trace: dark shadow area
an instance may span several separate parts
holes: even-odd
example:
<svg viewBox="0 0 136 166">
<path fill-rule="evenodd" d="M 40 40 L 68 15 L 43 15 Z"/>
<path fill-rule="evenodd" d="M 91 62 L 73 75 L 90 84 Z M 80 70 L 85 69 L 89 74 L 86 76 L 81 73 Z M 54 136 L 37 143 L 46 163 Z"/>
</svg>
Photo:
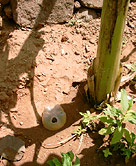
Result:
<svg viewBox="0 0 136 166">
<path fill-rule="evenodd" d="M 83 165 L 90 166 L 90 165 L 93 166 L 114 166 L 120 164 L 118 165 L 123 166 L 125 165 L 124 161 L 124 157 L 123 157 L 117 152 L 113 152 L 113 155 L 106 158 L 104 157 L 104 153 L 101 151 L 105 149 L 105 147 L 103 143 L 105 142 L 103 141 L 105 136 L 99 135 L 98 132 L 101 128 L 102 127 L 100 123 L 99 125 L 98 123 L 97 130 L 99 130 L 94 132 L 88 131 L 88 134 L 90 138 L 90 140 L 94 140 L 91 142 L 95 145 L 82 150 L 80 154 L 84 155 L 83 156 L 80 161 L 81 161 L 81 166 Z"/>
<path fill-rule="evenodd" d="M 21 166 L 48 166 L 46 165 L 50 166 L 47 164 L 47 161 L 54 159 L 55 158 L 57 158 L 61 163 L 61 159 L 60 156 L 59 156 L 55 154 L 51 154 L 49 155 L 47 160 L 46 162 L 45 160 L 44 164 L 38 164 L 38 163 L 35 165 L 33 164 L 35 163 L 28 162 L 21 165 Z"/>
</svg>

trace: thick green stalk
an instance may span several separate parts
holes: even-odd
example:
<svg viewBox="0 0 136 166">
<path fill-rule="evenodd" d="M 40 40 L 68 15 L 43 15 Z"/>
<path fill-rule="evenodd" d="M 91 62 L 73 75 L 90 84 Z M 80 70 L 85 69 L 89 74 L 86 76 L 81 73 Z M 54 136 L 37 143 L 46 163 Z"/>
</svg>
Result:
<svg viewBox="0 0 136 166">
<path fill-rule="evenodd" d="M 111 93 L 113 91 L 117 77 L 119 69 L 120 63 L 120 58 L 122 43 L 122 39 L 127 10 L 128 8 L 129 0 L 104 0 L 103 5 L 101 21 L 101 28 L 99 38 L 98 48 L 97 53 L 96 62 L 94 66 L 95 89 L 95 100 L 97 104 L 101 103 L 103 101 L 107 98 L 107 94 Z"/>
</svg>

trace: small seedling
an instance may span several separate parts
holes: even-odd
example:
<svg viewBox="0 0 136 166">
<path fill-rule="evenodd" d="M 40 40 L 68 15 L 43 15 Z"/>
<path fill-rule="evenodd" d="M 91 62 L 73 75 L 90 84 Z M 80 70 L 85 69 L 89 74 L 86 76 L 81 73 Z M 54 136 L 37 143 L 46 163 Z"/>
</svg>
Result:
<svg viewBox="0 0 136 166">
<path fill-rule="evenodd" d="M 68 23 L 69 26 L 74 26 L 77 21 L 78 20 L 70 20 Z"/>
<path fill-rule="evenodd" d="M 51 166 L 80 166 L 80 161 L 78 157 L 76 157 L 76 159 L 74 163 L 72 162 L 74 158 L 74 155 L 72 151 L 65 153 L 61 153 L 62 156 L 61 161 L 62 159 L 61 163 L 57 158 L 55 158 L 52 160 L 47 161 L 47 164 Z"/>
<path fill-rule="evenodd" d="M 103 150 L 104 155 L 106 158 L 110 155 L 112 155 L 112 154 L 109 150 L 109 148 L 105 148 L 107 149 Z"/>
<path fill-rule="evenodd" d="M 77 130 L 74 131 L 74 135 L 75 133 L 79 138 L 82 134 L 86 133 L 88 128 L 92 129 L 95 125 L 96 124 L 92 121 L 98 117 L 96 116 L 92 116 L 90 112 L 91 111 L 86 111 L 86 113 L 84 113 L 80 112 L 80 113 L 83 117 L 81 121 L 81 125 L 79 126 Z"/>
<path fill-rule="evenodd" d="M 81 113 L 79 114 L 83 116 L 82 120 L 82 124 L 84 128 L 90 127 L 90 124 L 91 126 L 94 122 L 92 121 L 98 117 L 96 116 L 92 116 L 90 112 L 91 111 L 86 111 L 86 113 L 79 112 Z"/>
<path fill-rule="evenodd" d="M 77 130 L 74 130 L 74 135 L 75 133 L 77 137 L 79 137 L 83 134 L 86 133 L 87 129 L 86 131 L 86 128 L 84 128 L 81 126 L 79 126 Z"/>
</svg>

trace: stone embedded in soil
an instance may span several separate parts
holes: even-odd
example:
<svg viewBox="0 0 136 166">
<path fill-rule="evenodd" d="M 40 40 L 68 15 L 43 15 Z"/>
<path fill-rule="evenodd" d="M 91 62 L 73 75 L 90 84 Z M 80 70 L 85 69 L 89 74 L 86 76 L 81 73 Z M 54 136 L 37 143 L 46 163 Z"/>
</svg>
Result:
<svg viewBox="0 0 136 166">
<path fill-rule="evenodd" d="M 6 136 L 0 139 L 0 156 L 10 161 L 20 161 L 24 155 L 25 151 L 25 145 L 24 141 L 23 141 L 20 139 L 16 137 L 9 135 Z"/>
<path fill-rule="evenodd" d="M 64 35 L 63 35 L 61 39 L 61 42 L 65 42 L 69 39 L 68 36 Z"/>
<path fill-rule="evenodd" d="M 103 5 L 103 0 L 80 0 L 81 4 L 86 7 L 91 8 L 101 9 Z"/>
<path fill-rule="evenodd" d="M 81 8 L 80 8 L 76 15 L 76 19 L 84 22 L 88 22 L 95 18 L 97 18 L 97 14 L 96 13 L 93 9 Z"/>
<path fill-rule="evenodd" d="M 16 1 L 16 3 L 15 4 L 15 0 L 10 0 L 11 8 L 12 6 L 13 17 L 14 21 L 21 26 L 27 27 L 31 27 L 31 28 L 36 26 L 37 28 L 38 24 L 45 23 L 62 23 L 67 21 L 70 20 L 73 15 L 74 4 L 74 0 L 50 0 L 52 1 L 46 0 L 42 1 L 44 0 L 35 1 L 37 0 L 21 1 Z"/>
<path fill-rule="evenodd" d="M 81 5 L 79 1 L 75 1 L 74 3 L 74 7 L 77 9 L 78 9 L 82 6 Z"/>
</svg>

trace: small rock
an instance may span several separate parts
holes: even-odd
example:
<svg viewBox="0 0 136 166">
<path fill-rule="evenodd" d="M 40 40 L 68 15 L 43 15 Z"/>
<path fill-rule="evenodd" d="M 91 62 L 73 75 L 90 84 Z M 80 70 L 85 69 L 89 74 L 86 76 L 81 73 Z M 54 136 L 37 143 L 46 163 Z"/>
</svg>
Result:
<svg viewBox="0 0 136 166">
<path fill-rule="evenodd" d="M 47 92 L 48 89 L 46 88 L 45 87 L 44 92 Z"/>
<path fill-rule="evenodd" d="M 87 44 L 85 47 L 85 49 L 86 53 L 90 52 L 90 50 Z"/>
<path fill-rule="evenodd" d="M 63 56 L 65 53 L 64 49 L 61 49 L 61 55 Z"/>
<path fill-rule="evenodd" d="M 135 28 L 135 25 L 133 23 L 129 22 L 127 23 L 130 28 Z"/>
<path fill-rule="evenodd" d="M 69 38 L 65 35 L 63 35 L 61 41 L 62 42 L 66 42 L 68 39 Z"/>
<path fill-rule="evenodd" d="M 78 28 L 76 28 L 76 33 L 79 34 L 80 33 L 80 29 Z"/>
<path fill-rule="evenodd" d="M 24 141 L 23 141 L 20 139 L 10 135 L 8 135 L 6 136 L 1 139 L 0 140 L 0 156 L 5 158 L 6 159 L 10 161 L 20 161 L 24 155 L 25 151 L 25 145 Z"/>
<path fill-rule="evenodd" d="M 15 115 L 11 116 L 16 120 L 16 116 Z"/>
<path fill-rule="evenodd" d="M 23 123 L 23 122 L 19 122 L 19 123 L 22 127 Z"/>
<path fill-rule="evenodd" d="M 81 4 L 86 7 L 90 8 L 101 9 L 103 5 L 103 0 L 80 0 Z"/>
<path fill-rule="evenodd" d="M 78 9 L 82 6 L 81 5 L 79 1 L 75 1 L 74 3 L 74 7 L 77 9 Z"/>
<path fill-rule="evenodd" d="M 92 9 L 84 8 L 80 8 L 76 15 L 76 19 L 79 20 L 83 22 L 88 22 L 92 20 L 93 19 L 97 18 L 97 16 L 96 12 Z"/>
<path fill-rule="evenodd" d="M 80 52 L 78 51 L 73 52 L 76 54 L 74 55 L 80 55 Z"/>
<path fill-rule="evenodd" d="M 136 40 L 135 40 L 131 42 L 134 44 L 132 45 L 136 46 Z"/>
</svg>

